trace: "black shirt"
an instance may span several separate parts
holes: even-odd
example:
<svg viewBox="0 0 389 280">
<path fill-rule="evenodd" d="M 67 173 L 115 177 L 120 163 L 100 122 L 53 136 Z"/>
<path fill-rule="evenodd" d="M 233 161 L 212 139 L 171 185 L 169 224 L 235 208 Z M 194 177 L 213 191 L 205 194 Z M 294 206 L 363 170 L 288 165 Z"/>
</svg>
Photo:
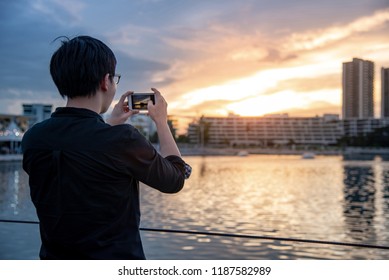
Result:
<svg viewBox="0 0 389 280">
<path fill-rule="evenodd" d="M 49 119 L 35 125 L 25 133 L 22 143 L 23 153 L 23 168 L 28 173 L 32 200 L 36 208 L 39 220 L 42 243 L 40 254 L 41 259 L 145 259 L 139 232 L 140 217 L 139 196 L 139 181 L 166 193 L 174 193 L 180 191 L 184 184 L 185 163 L 180 157 L 170 156 L 163 158 L 143 136 L 133 127 L 127 124 L 112 126 L 104 122 L 100 115 L 87 109 L 67 108 L 58 108 Z"/>
</svg>

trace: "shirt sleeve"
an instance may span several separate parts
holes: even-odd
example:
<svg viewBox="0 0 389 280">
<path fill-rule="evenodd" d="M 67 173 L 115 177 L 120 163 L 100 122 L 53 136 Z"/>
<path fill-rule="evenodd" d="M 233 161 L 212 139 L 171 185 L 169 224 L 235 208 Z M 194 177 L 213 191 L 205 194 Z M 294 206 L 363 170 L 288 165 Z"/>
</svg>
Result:
<svg viewBox="0 0 389 280">
<path fill-rule="evenodd" d="M 190 176 L 192 171 L 192 167 L 188 164 L 181 158 L 177 156 L 171 155 L 172 156 L 167 156 L 165 159 L 170 161 L 173 164 L 178 165 L 181 170 L 183 170 L 185 179 L 189 179 Z"/>
<path fill-rule="evenodd" d="M 182 189 L 186 178 L 189 178 L 191 168 L 183 159 L 177 156 L 171 155 L 164 158 L 155 149 L 136 129 L 133 128 L 127 136 L 124 158 L 126 169 L 135 179 L 153 188 L 165 193 L 177 193 Z"/>
</svg>

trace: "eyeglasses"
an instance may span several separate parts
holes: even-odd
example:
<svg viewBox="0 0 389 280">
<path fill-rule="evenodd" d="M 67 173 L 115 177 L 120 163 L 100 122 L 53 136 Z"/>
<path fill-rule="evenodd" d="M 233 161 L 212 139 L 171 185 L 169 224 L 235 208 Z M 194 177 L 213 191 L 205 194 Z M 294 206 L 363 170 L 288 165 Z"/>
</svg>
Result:
<svg viewBox="0 0 389 280">
<path fill-rule="evenodd" d="M 120 74 L 114 74 L 116 75 L 111 75 L 109 76 L 113 77 L 114 82 L 117 84 L 119 84 L 119 83 L 121 76 Z"/>
</svg>

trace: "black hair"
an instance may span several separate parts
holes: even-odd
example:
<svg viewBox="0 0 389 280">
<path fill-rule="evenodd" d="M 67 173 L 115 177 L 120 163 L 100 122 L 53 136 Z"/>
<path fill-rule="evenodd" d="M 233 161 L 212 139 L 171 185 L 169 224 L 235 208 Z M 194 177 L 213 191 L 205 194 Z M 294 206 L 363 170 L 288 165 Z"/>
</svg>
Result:
<svg viewBox="0 0 389 280">
<path fill-rule="evenodd" d="M 50 71 L 52 78 L 62 97 L 66 96 L 70 99 L 79 96 L 91 96 L 95 95 L 101 81 L 107 73 L 111 75 L 110 78 L 112 80 L 115 73 L 116 63 L 116 59 L 112 50 L 99 40 L 88 36 L 78 36 L 70 40 L 68 37 L 59 37 L 56 39 L 63 38 L 62 44 L 53 55 L 50 62 Z"/>
</svg>

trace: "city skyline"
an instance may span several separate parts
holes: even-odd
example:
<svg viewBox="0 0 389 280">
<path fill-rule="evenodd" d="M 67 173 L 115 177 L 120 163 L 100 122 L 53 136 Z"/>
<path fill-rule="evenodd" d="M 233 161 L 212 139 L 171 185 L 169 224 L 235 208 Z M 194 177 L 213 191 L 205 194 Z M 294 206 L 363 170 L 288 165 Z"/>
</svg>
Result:
<svg viewBox="0 0 389 280">
<path fill-rule="evenodd" d="M 146 91 L 152 86 L 160 89 L 168 100 L 170 113 L 177 116 L 226 115 L 230 112 L 243 116 L 288 113 L 292 116 L 312 116 L 327 113 L 342 114 L 342 63 L 355 57 L 375 62 L 375 117 L 380 117 L 381 80 L 378 74 L 382 67 L 389 68 L 389 0 L 328 1 L 319 4 L 308 0 L 290 1 L 194 1 L 115 1 L 107 7 L 104 2 L 67 1 L 65 6 L 61 1 L 37 0 L 33 1 L 10 1 L 1 3 L 0 29 L 6 38 L 0 42 L 1 81 L 0 92 L 0 113 L 21 114 L 22 103 L 49 103 L 55 107 L 64 105 L 65 101 L 60 98 L 48 72 L 48 61 L 59 44 L 51 41 L 60 35 L 71 36 L 86 34 L 100 38 L 114 50 L 118 60 L 117 71 L 123 75 L 115 99 L 127 90 Z"/>
</svg>

